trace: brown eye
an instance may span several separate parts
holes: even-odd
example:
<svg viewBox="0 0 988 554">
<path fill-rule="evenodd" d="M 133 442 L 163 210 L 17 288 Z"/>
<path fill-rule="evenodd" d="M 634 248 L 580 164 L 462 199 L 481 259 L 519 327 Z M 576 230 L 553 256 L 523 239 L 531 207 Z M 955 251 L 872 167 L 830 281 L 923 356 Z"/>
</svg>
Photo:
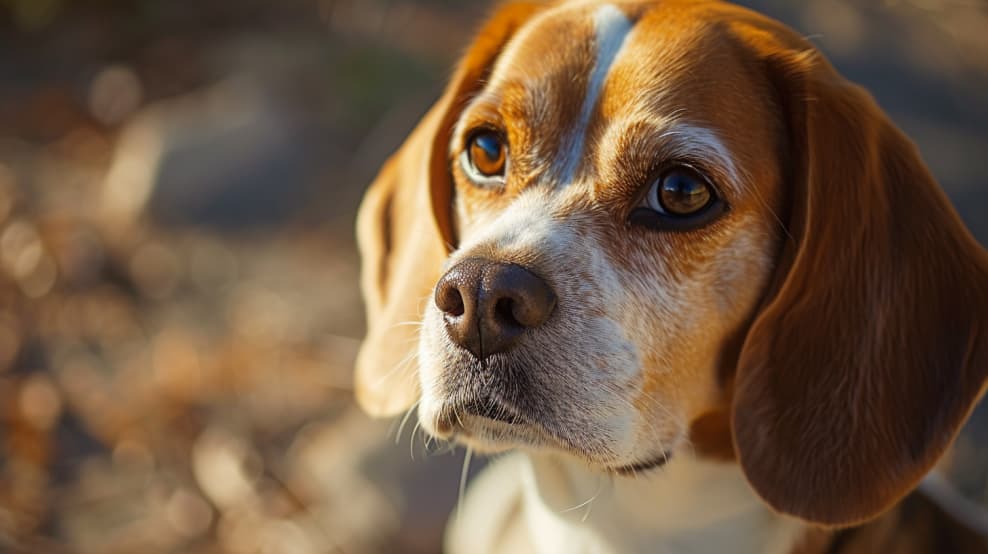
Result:
<svg viewBox="0 0 988 554">
<path fill-rule="evenodd" d="M 472 179 L 481 183 L 503 180 L 507 161 L 507 147 L 500 135 L 492 131 L 485 130 L 474 134 L 468 142 L 466 154 L 467 163 L 465 168 Z"/>
<path fill-rule="evenodd" d="M 692 215 L 706 208 L 714 197 L 713 191 L 708 183 L 696 173 L 685 168 L 676 168 L 666 173 L 653 185 L 648 198 L 649 206 L 656 210 L 672 216 L 687 216 Z"/>
<path fill-rule="evenodd" d="M 656 230 L 671 231 L 685 231 L 699 228 L 713 221 L 727 210 L 727 204 L 719 198 L 715 189 L 700 173 L 688 166 L 677 166 L 667 170 L 651 184 L 643 201 L 629 216 L 629 222 Z"/>
</svg>

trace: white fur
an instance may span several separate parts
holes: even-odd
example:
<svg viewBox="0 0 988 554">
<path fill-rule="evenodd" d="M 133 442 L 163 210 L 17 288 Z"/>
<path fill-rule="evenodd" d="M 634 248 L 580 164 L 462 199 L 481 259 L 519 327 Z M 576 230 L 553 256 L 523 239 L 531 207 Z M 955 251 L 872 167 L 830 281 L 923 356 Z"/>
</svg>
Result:
<svg viewBox="0 0 988 554">
<path fill-rule="evenodd" d="M 618 57 L 633 27 L 631 22 L 622 11 L 613 5 L 607 4 L 597 9 L 594 14 L 594 20 L 596 39 L 596 55 L 594 68 L 590 76 L 579 120 L 564 144 L 560 157 L 564 160 L 559 182 L 564 186 L 573 181 L 584 151 L 586 131 L 593 111 L 596 106 L 607 76 Z"/>
<path fill-rule="evenodd" d="M 447 536 L 447 550 L 453 554 L 508 552 L 522 547 L 537 554 L 688 553 L 783 554 L 792 551 L 807 527 L 793 518 L 773 514 L 750 489 L 737 465 L 702 461 L 680 451 L 665 468 L 635 478 L 611 477 L 587 470 L 580 461 L 549 455 L 514 454 L 497 461 L 471 486 L 459 519 L 453 521 Z"/>
<path fill-rule="evenodd" d="M 620 322 L 607 317 L 589 316 L 584 311 L 591 306 L 615 306 L 624 300 L 623 288 L 601 246 L 577 233 L 578 221 L 553 217 L 569 195 L 586 195 L 585 184 L 578 184 L 563 191 L 527 190 L 501 212 L 489 212 L 464 228 L 461 245 L 447 262 L 448 266 L 492 250 L 500 260 L 521 262 L 545 277 L 559 296 L 562 315 L 554 329 L 540 331 L 522 351 L 529 351 L 525 361 L 533 370 L 546 372 L 579 395 L 565 410 L 582 410 L 582 415 L 599 425 L 601 442 L 598 463 L 614 467 L 632 464 L 656 456 L 656 452 L 637 451 L 640 428 L 644 424 L 650 431 L 661 430 L 664 435 L 658 439 L 674 443 L 683 432 L 679 421 L 670 422 L 670 428 L 664 428 L 663 423 L 643 423 L 643 416 L 631 408 L 639 388 L 642 361 Z M 437 385 L 443 372 L 455 362 L 457 348 L 450 341 L 443 327 L 441 315 L 432 302 L 425 309 L 419 347 L 422 394 L 419 410 L 424 429 L 433 432 L 432 421 L 448 394 Z M 570 345 L 565 351 L 554 354 L 551 360 L 539 358 L 542 352 L 550 352 L 562 339 Z M 592 278 L 588 280 L 568 271 L 573 267 L 585 268 Z M 556 372 L 549 364 L 558 364 Z"/>
<path fill-rule="evenodd" d="M 484 245 L 496 247 L 499 251 L 541 251 L 562 252 L 571 246 L 567 242 L 572 238 L 572 234 L 558 228 L 559 222 L 545 216 L 552 210 L 552 199 L 536 189 L 521 194 L 505 211 L 490 213 L 491 219 L 484 221 L 476 221 L 470 226 L 480 232 L 467 232 L 458 248 L 458 252 L 469 252 L 477 249 Z"/>
</svg>

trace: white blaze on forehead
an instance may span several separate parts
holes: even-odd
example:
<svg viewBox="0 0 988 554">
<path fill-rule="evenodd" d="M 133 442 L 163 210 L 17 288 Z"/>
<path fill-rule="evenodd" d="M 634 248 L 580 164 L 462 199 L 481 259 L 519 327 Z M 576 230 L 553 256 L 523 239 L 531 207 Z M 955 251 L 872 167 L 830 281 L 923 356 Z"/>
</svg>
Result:
<svg viewBox="0 0 988 554">
<path fill-rule="evenodd" d="M 568 184 L 573 180 L 584 150 L 585 136 L 589 122 L 610 69 L 616 60 L 632 29 L 632 23 L 622 11 L 613 5 L 607 4 L 597 9 L 594 14 L 596 55 L 593 69 L 589 79 L 580 115 L 575 127 L 563 145 L 561 153 L 562 169 L 560 176 L 562 186 Z"/>
</svg>

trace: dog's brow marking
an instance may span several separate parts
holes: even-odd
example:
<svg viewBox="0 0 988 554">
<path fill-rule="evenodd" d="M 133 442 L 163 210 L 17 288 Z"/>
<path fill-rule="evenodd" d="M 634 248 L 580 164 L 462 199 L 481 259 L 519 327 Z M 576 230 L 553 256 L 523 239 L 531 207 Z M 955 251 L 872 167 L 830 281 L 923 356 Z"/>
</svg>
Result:
<svg viewBox="0 0 988 554">
<path fill-rule="evenodd" d="M 607 4 L 597 9 L 594 14 L 596 54 L 595 63 L 587 87 L 585 98 L 577 125 L 564 143 L 561 156 L 564 161 L 560 184 L 564 186 L 572 182 L 582 156 L 586 131 L 592 114 L 609 71 L 616 59 L 633 27 L 632 23 L 622 11 L 613 5 Z"/>
<path fill-rule="evenodd" d="M 715 132 L 709 129 L 694 125 L 679 123 L 664 132 L 662 136 L 677 138 L 683 143 L 678 147 L 686 152 L 683 154 L 690 154 L 713 158 L 714 162 L 726 171 L 731 185 L 737 186 L 741 184 L 741 176 L 738 171 L 733 158 L 729 150 L 719 138 Z"/>
</svg>

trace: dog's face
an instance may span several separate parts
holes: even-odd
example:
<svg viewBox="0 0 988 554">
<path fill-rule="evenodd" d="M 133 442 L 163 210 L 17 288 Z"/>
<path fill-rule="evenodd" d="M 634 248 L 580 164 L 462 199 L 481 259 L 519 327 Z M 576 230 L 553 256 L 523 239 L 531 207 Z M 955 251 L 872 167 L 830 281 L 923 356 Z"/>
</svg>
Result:
<svg viewBox="0 0 988 554">
<path fill-rule="evenodd" d="M 685 445 L 737 460 L 754 489 L 775 509 L 821 524 L 847 525 L 877 515 L 910 490 L 940 456 L 984 390 L 988 368 L 988 258 L 963 226 L 910 144 L 863 91 L 848 83 L 799 35 L 778 23 L 722 2 L 668 1 L 509 3 L 481 30 L 443 97 L 385 168 L 366 196 L 358 222 L 370 329 L 357 363 L 358 396 L 368 411 L 395 414 L 419 401 L 419 417 L 427 432 L 487 451 L 511 448 L 546 449 L 581 458 L 598 470 L 626 474 L 658 467 Z"/>
<path fill-rule="evenodd" d="M 667 19 L 676 11 L 635 9 L 626 12 L 612 4 L 585 3 L 558 7 L 535 17 L 516 35 L 455 124 L 448 157 L 455 182 L 454 218 L 459 244 L 443 266 L 448 272 L 480 260 L 496 264 L 516 264 L 545 282 L 556 302 L 545 320 L 522 330 L 509 348 L 479 353 L 466 348 L 438 302 L 426 304 L 419 350 L 419 373 L 423 384 L 419 416 L 428 432 L 485 450 L 516 446 L 562 449 L 605 469 L 623 471 L 659 464 L 686 440 L 689 424 L 721 399 L 716 370 L 727 340 L 746 322 L 763 293 L 779 244 L 780 171 L 777 162 L 783 125 L 765 90 L 769 85 L 732 62 L 731 44 L 716 27 L 679 28 Z M 480 323 L 479 335 L 512 333 Z M 482 290 L 461 292 L 465 297 L 497 294 Z M 473 318 L 497 317 L 477 311 Z"/>
</svg>

